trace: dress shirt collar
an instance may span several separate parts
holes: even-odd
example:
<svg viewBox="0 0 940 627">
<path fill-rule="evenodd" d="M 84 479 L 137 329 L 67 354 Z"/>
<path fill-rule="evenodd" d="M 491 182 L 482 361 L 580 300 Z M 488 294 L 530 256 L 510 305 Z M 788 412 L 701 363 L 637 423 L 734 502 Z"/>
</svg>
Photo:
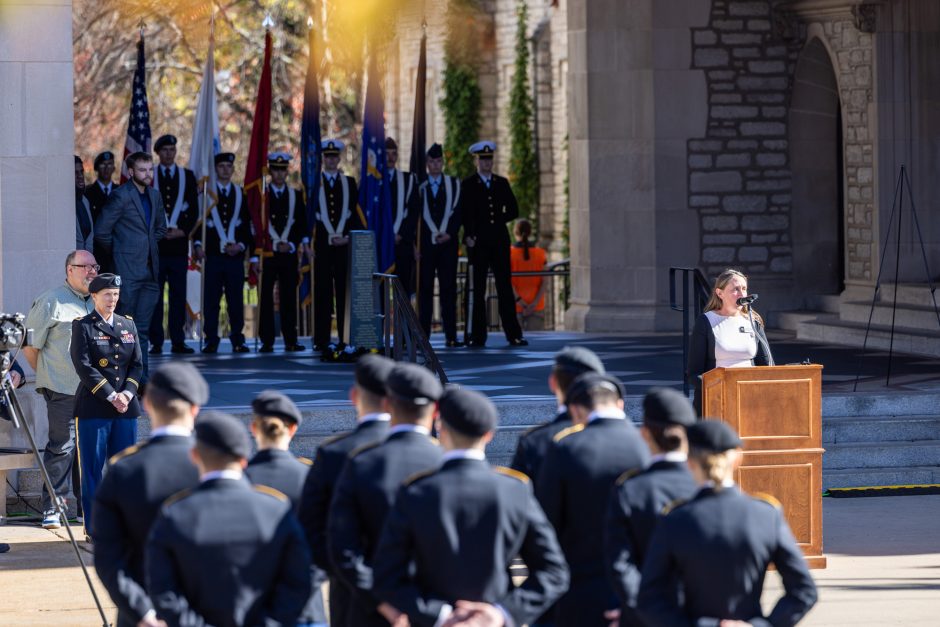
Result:
<svg viewBox="0 0 940 627">
<path fill-rule="evenodd" d="M 159 427 L 153 430 L 150 437 L 152 439 L 163 436 L 173 436 L 190 437 L 192 433 L 191 429 L 178 425 L 171 425 L 173 424 Z"/>
<path fill-rule="evenodd" d="M 204 474 L 200 477 L 200 482 L 203 483 L 211 480 L 218 479 L 240 480 L 244 477 L 242 470 L 219 470 L 217 471 L 211 471 Z"/>
<path fill-rule="evenodd" d="M 286 185 L 278 187 L 273 184 L 271 184 L 271 189 L 275 194 L 280 195 L 284 193 L 286 189 Z"/>
<path fill-rule="evenodd" d="M 161 174 L 166 175 L 164 176 L 174 177 L 176 173 L 176 165 L 175 163 L 169 166 L 158 165 L 161 169 Z"/>
<path fill-rule="evenodd" d="M 609 409 L 598 410 L 591 412 L 588 417 L 588 423 L 592 422 L 597 419 L 625 419 L 626 415 L 623 411 L 615 408 L 607 408 Z"/>
<path fill-rule="evenodd" d="M 397 433 L 412 432 L 419 433 L 426 436 L 430 436 L 430 431 L 423 426 L 414 424 L 399 424 L 389 428 L 388 437 Z"/>
<path fill-rule="evenodd" d="M 661 461 L 676 463 L 686 462 L 688 458 L 686 454 L 678 451 L 669 452 L 653 455 L 650 460 L 650 465 L 654 464 Z"/>
<path fill-rule="evenodd" d="M 486 459 L 484 451 L 477 449 L 455 449 L 446 452 L 442 457 L 441 463 L 444 464 L 451 460 L 466 459 L 481 461 L 485 461 Z"/>
<path fill-rule="evenodd" d="M 111 181 L 106 184 L 102 183 L 100 179 L 96 181 L 99 186 L 101 190 L 107 194 L 110 194 L 113 184 Z"/>
<path fill-rule="evenodd" d="M 377 421 L 389 421 L 391 418 L 390 414 L 386 413 L 370 413 L 362 416 L 357 420 L 358 424 L 363 424 L 368 422 Z"/>
</svg>

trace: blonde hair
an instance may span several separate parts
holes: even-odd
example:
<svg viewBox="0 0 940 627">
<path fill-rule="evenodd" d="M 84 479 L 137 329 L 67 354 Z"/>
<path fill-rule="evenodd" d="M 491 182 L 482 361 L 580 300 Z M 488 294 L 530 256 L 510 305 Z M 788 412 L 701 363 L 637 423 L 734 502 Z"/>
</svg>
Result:
<svg viewBox="0 0 940 627">
<path fill-rule="evenodd" d="M 271 416 L 255 416 L 254 423 L 258 429 L 258 432 L 264 440 L 273 442 L 278 440 L 288 434 L 289 430 L 287 425 L 281 417 Z"/>
<path fill-rule="evenodd" d="M 714 490 L 721 490 L 725 480 L 733 478 L 733 473 L 734 467 L 732 463 L 731 454 L 732 451 L 717 452 L 707 451 L 692 451 L 690 454 L 690 459 L 694 460 L 701 468 L 706 478 L 714 484 Z"/>
<path fill-rule="evenodd" d="M 722 302 L 716 293 L 719 289 L 724 290 L 733 278 L 738 277 L 747 283 L 748 277 L 738 270 L 728 268 L 719 274 L 715 280 L 709 299 L 703 311 L 706 312 L 720 310 L 722 306 Z M 756 321 L 763 326 L 763 319 L 750 305 L 746 305 L 741 309 L 744 314 L 751 313 Z"/>
</svg>

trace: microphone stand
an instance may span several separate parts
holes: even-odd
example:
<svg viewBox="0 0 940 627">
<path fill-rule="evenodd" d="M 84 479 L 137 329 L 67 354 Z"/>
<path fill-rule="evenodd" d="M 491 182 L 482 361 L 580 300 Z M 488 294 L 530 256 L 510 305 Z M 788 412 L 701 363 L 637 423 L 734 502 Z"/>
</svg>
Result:
<svg viewBox="0 0 940 627">
<path fill-rule="evenodd" d="M 770 349 L 769 344 L 766 339 L 757 329 L 754 323 L 751 304 L 758 299 L 758 295 L 754 294 L 750 296 L 738 299 L 737 304 L 740 306 L 746 306 L 749 320 L 752 330 L 755 334 L 755 338 L 760 345 L 767 357 L 768 365 L 771 366 L 775 365 Z"/>
</svg>

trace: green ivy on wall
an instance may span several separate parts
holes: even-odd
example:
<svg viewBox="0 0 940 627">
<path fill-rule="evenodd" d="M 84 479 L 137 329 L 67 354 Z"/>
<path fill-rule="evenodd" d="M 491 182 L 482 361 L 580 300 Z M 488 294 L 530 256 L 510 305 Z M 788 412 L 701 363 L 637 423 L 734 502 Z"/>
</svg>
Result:
<svg viewBox="0 0 940 627">
<path fill-rule="evenodd" d="M 476 170 L 472 156 L 468 152 L 468 147 L 480 138 L 482 97 L 478 79 L 479 60 L 481 53 L 480 34 L 478 26 L 479 0 L 451 0 L 448 7 L 447 24 L 447 39 L 445 43 L 445 66 L 443 74 L 443 96 L 440 102 L 445 120 L 445 168 L 449 174 L 462 178 L 469 176 Z"/>
<path fill-rule="evenodd" d="M 528 20 L 527 0 L 517 0 L 517 26 L 515 48 L 515 69 L 510 94 L 510 134 L 511 150 L 509 168 L 509 179 L 518 202 L 521 217 L 528 218 L 533 224 L 533 232 L 538 233 L 539 184 L 532 126 L 533 122 L 533 104 L 528 70 L 530 58 L 529 43 L 526 36 Z"/>
</svg>

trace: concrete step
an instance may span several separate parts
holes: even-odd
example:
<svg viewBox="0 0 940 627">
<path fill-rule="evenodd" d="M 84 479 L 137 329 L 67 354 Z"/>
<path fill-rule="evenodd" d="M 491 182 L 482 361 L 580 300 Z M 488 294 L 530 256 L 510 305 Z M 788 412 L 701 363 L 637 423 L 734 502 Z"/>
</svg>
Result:
<svg viewBox="0 0 940 627">
<path fill-rule="evenodd" d="M 932 485 L 940 484 L 940 466 L 913 466 L 902 468 L 875 468 L 853 469 L 824 469 L 823 476 L 823 489 L 837 488 L 881 486 Z"/>
<path fill-rule="evenodd" d="M 940 440 L 925 440 L 910 442 L 850 442 L 825 446 L 826 451 L 823 457 L 823 470 L 883 468 L 903 468 L 915 466 L 940 466 Z"/>
<path fill-rule="evenodd" d="M 891 304 L 894 300 L 896 290 L 897 292 L 897 304 L 909 305 L 933 308 L 934 302 L 928 284 L 915 284 L 903 283 L 901 284 L 885 283 L 880 286 L 879 293 L 879 299 L 882 303 Z M 940 286 L 934 284 L 936 302 L 940 306 Z"/>
<path fill-rule="evenodd" d="M 870 314 L 872 324 L 890 328 L 893 316 L 896 329 L 909 329 L 926 333 L 933 333 L 940 337 L 940 324 L 936 313 L 932 306 L 926 306 L 903 304 L 894 309 L 891 302 L 876 302 L 873 310 L 870 302 L 846 302 L 841 305 L 840 314 L 840 321 L 868 324 Z"/>
<path fill-rule="evenodd" d="M 871 417 L 857 416 L 827 417 L 823 424 L 823 446 L 828 449 L 833 445 L 867 442 L 916 442 L 940 439 L 940 416 L 929 415 L 903 416 Z"/>
<path fill-rule="evenodd" d="M 816 320 L 800 322 L 797 331 L 797 339 L 838 345 L 862 347 L 866 337 L 866 325 L 862 323 L 844 321 L 833 315 L 820 315 Z M 893 350 L 898 353 L 940 357 L 940 333 L 927 332 L 905 328 L 901 329 L 895 328 Z M 890 339 L 890 328 L 880 325 L 872 325 L 868 334 L 867 349 L 888 350 Z"/>
<path fill-rule="evenodd" d="M 772 328 L 780 329 L 793 332 L 797 332 L 800 323 L 814 320 L 820 315 L 819 311 L 798 310 L 794 311 L 778 312 L 771 317 L 770 323 Z"/>
<path fill-rule="evenodd" d="M 824 430 L 829 417 L 839 418 L 844 417 L 890 417 L 931 415 L 940 414 L 940 394 L 928 392 L 905 392 L 901 393 L 840 393 L 824 394 L 822 398 L 822 410 Z"/>
</svg>

